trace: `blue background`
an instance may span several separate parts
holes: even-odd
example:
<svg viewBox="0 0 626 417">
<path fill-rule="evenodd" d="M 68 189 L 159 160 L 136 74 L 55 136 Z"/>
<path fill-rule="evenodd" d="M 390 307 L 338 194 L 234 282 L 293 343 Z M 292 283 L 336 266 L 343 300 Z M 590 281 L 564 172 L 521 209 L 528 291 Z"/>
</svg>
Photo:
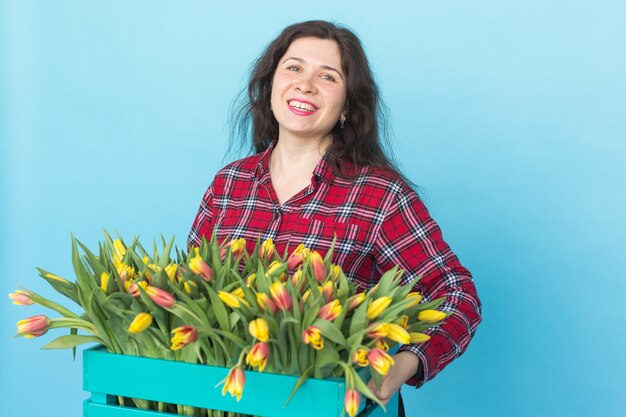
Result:
<svg viewBox="0 0 626 417">
<path fill-rule="evenodd" d="M 36 274 L 35 265 L 71 278 L 69 231 L 93 248 L 102 237 L 101 228 L 118 229 L 126 239 L 138 233 L 146 243 L 164 233 L 183 245 L 201 197 L 216 170 L 239 155 L 226 157 L 229 105 L 243 87 L 251 62 L 284 25 L 314 18 L 330 19 L 350 25 L 361 36 L 392 117 L 397 155 L 404 173 L 423 188 L 423 197 L 462 262 L 473 272 L 484 307 L 484 320 L 466 354 L 421 389 L 404 388 L 409 416 L 626 416 L 626 372 L 624 324 L 626 201 L 626 7 L 624 1 L 391 1 L 243 2 L 67 1 L 14 1 L 0 2 L 0 88 L 1 226 L 0 293 L 9 294 L 20 284 L 60 300 Z M 17 320 L 43 311 L 36 307 L 13 307 L 7 297 L 0 305 L 0 416 L 81 416 L 81 363 L 65 351 L 38 351 L 59 332 L 31 340 L 12 338 Z"/>
</svg>

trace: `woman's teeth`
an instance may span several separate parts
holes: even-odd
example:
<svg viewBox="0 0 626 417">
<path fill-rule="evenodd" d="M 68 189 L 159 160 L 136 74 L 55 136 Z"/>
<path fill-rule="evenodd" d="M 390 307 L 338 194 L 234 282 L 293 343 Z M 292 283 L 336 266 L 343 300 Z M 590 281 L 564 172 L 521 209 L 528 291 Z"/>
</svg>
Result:
<svg viewBox="0 0 626 417">
<path fill-rule="evenodd" d="M 297 109 L 312 112 L 317 110 L 317 108 L 309 104 L 300 102 L 298 101 L 293 100 L 288 104 L 291 106 Z"/>
</svg>

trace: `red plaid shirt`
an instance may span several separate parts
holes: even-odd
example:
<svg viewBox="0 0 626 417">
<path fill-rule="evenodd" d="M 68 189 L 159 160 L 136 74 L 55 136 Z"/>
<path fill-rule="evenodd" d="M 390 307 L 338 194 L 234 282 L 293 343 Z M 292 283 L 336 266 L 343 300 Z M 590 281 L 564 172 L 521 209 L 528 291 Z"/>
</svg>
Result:
<svg viewBox="0 0 626 417">
<path fill-rule="evenodd" d="M 432 339 L 418 345 L 408 345 L 401 347 L 418 355 L 421 363 L 420 372 L 406 383 L 418 386 L 431 379 L 449 363 L 464 352 L 480 321 L 480 303 L 469 271 L 463 267 L 443 239 L 441 232 L 414 190 L 391 172 L 366 167 L 360 170 L 356 178 L 348 181 L 334 176 L 326 160 L 322 159 L 313 172 L 312 184 L 280 206 L 272 185 L 268 164 L 271 147 L 264 152 L 232 163 L 219 171 L 203 198 L 188 239 L 190 245 L 198 246 L 204 236 L 209 240 L 214 230 L 219 240 L 244 237 L 251 252 L 257 240 L 272 238 L 279 253 L 283 253 L 288 242 L 302 243 L 324 255 L 329 249 L 335 233 L 337 238 L 333 261 L 341 266 L 349 279 L 365 291 L 373 286 L 384 272 L 397 265 L 406 271 L 402 279 L 408 283 L 420 275 L 424 276 L 415 286 L 426 302 L 446 295 L 447 300 L 440 309 L 452 313 L 443 324 L 427 332 Z"/>
</svg>

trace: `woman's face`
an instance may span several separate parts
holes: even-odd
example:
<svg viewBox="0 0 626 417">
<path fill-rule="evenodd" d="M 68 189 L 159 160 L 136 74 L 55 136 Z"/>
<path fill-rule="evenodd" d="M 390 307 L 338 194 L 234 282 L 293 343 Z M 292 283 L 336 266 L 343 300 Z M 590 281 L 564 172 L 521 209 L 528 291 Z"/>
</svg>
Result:
<svg viewBox="0 0 626 417">
<path fill-rule="evenodd" d="M 336 41 L 307 37 L 297 39 L 292 42 L 285 54 L 279 61 L 273 79 L 271 98 L 272 110 L 279 124 L 279 139 L 290 138 L 310 140 L 321 140 L 326 137 L 338 121 L 345 107 L 346 95 L 346 83 L 338 47 Z"/>
</svg>

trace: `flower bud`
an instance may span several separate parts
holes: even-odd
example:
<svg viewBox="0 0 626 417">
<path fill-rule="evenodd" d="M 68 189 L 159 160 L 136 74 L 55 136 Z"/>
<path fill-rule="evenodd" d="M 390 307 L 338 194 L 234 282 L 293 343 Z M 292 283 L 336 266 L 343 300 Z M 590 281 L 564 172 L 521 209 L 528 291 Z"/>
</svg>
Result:
<svg viewBox="0 0 626 417">
<path fill-rule="evenodd" d="M 258 342 L 251 348 L 246 357 L 246 364 L 254 367 L 258 367 L 258 372 L 263 372 L 267 364 L 268 359 L 269 355 L 269 347 L 266 343 L 262 342 Z"/>
<path fill-rule="evenodd" d="M 30 294 L 25 291 L 17 290 L 13 293 L 9 294 L 9 298 L 12 300 L 14 305 L 18 305 L 23 306 L 31 305 L 34 303 L 33 302 L 30 298 Z"/>
<path fill-rule="evenodd" d="M 171 332 L 172 336 L 171 341 L 171 350 L 177 350 L 192 343 L 197 340 L 197 331 L 195 327 L 186 325 L 175 328 Z"/>
<path fill-rule="evenodd" d="M 384 351 L 378 348 L 372 348 L 368 353 L 368 359 L 370 362 L 370 366 L 377 372 L 382 375 L 386 375 L 389 371 L 390 367 L 395 364 L 393 358 Z"/>
<path fill-rule="evenodd" d="M 427 341 L 432 337 L 426 334 L 415 332 L 411 332 L 410 334 L 409 332 L 410 338 L 410 343 L 416 344 L 421 343 Z"/>
<path fill-rule="evenodd" d="M 318 327 L 312 325 L 303 331 L 302 335 L 302 339 L 305 344 L 311 345 L 314 349 L 319 350 L 323 349 L 324 344 L 322 336 L 321 331 Z"/>
<path fill-rule="evenodd" d="M 153 319 L 152 315 L 145 313 L 139 313 L 133 320 L 130 325 L 128 329 L 132 333 L 138 333 L 143 331 L 147 329 L 152 323 Z"/>
<path fill-rule="evenodd" d="M 325 265 L 322 256 L 316 251 L 312 251 L 309 258 L 312 266 L 315 278 L 318 282 L 322 282 L 326 277 L 327 273 Z"/>
<path fill-rule="evenodd" d="M 258 318 L 251 321 L 249 325 L 249 331 L 252 336 L 262 342 L 267 342 L 269 338 L 269 328 L 266 320 L 262 318 Z"/>
<path fill-rule="evenodd" d="M 361 400 L 361 396 L 360 392 L 353 388 L 347 390 L 345 395 L 344 402 L 345 410 L 349 417 L 354 417 L 358 411 L 360 406 Z"/>
<path fill-rule="evenodd" d="M 38 337 L 46 333 L 48 329 L 51 322 L 47 316 L 43 315 L 37 315 L 17 322 L 17 332 L 21 335 L 26 338 L 31 338 Z"/>
<path fill-rule="evenodd" d="M 330 321 L 334 320 L 342 311 L 342 307 L 339 300 L 333 300 L 322 307 L 318 313 L 318 317 Z"/>
<path fill-rule="evenodd" d="M 382 296 L 371 302 L 367 309 L 367 315 L 368 319 L 372 320 L 376 318 L 383 313 L 390 304 L 392 300 L 389 296 Z"/>
<path fill-rule="evenodd" d="M 176 301 L 172 294 L 168 293 L 168 292 L 157 287 L 152 286 L 148 286 L 145 291 L 146 291 L 147 295 L 151 298 L 153 302 L 161 307 L 166 308 L 171 308 L 175 305 Z"/>
<path fill-rule="evenodd" d="M 229 372 L 224 382 L 224 386 L 222 390 L 222 395 L 224 395 L 228 392 L 239 401 L 241 398 L 244 387 L 245 381 L 245 374 L 240 366 L 234 366 Z"/>
<path fill-rule="evenodd" d="M 447 315 L 443 312 L 435 310 L 423 310 L 418 313 L 418 320 L 428 323 L 433 324 L 442 321 Z"/>
</svg>

